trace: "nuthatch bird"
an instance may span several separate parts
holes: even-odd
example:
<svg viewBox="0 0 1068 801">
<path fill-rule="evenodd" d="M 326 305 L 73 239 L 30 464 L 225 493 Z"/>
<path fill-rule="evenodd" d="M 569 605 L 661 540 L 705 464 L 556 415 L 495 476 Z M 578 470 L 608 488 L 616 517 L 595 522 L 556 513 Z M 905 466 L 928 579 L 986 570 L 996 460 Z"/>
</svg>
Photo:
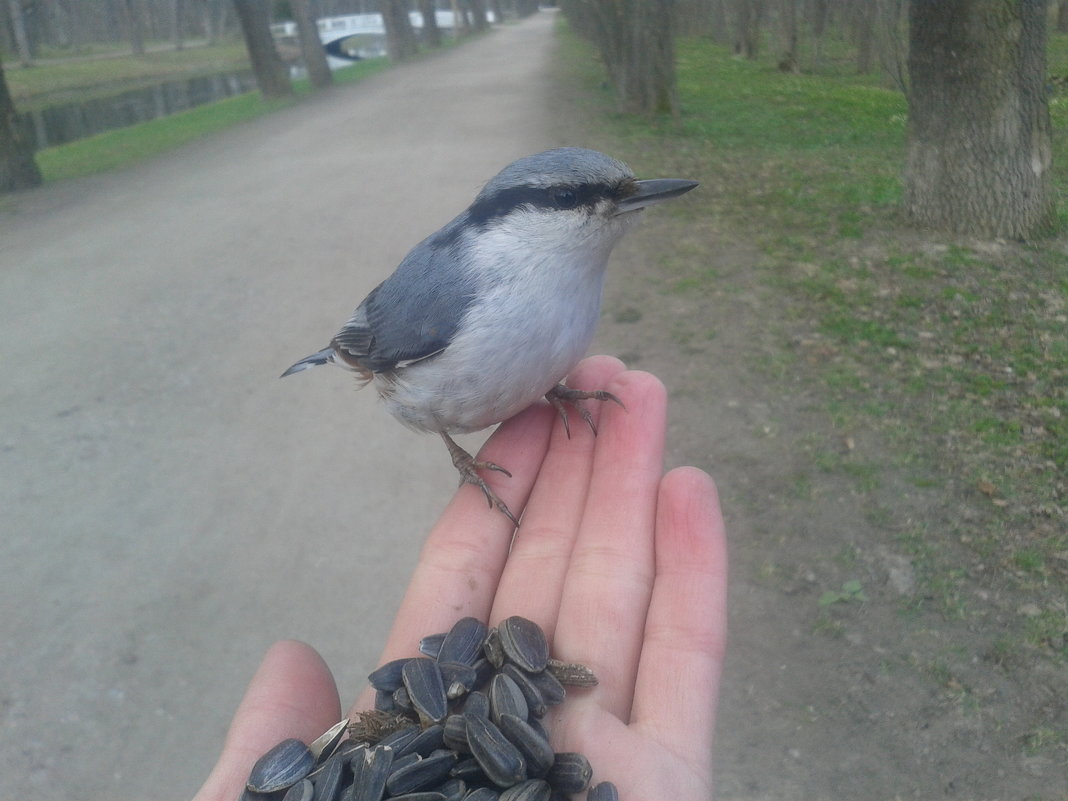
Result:
<svg viewBox="0 0 1068 801">
<path fill-rule="evenodd" d="M 517 519 L 480 476 L 478 470 L 508 471 L 495 463 L 477 460 L 453 441 L 449 434 L 478 431 L 511 417 L 545 396 L 568 426 L 565 404 L 574 405 L 592 429 L 592 419 L 582 400 L 620 401 L 606 391 L 584 392 L 566 387 L 561 381 L 586 353 L 598 323 L 605 271 L 610 252 L 647 206 L 679 196 L 697 186 L 695 181 L 673 179 L 637 180 L 628 166 L 600 152 L 578 148 L 559 148 L 516 160 L 490 180 L 463 213 L 413 248 L 390 277 L 370 292 L 326 348 L 295 363 L 282 377 L 329 362 L 354 371 L 363 382 L 372 382 L 390 412 L 409 428 L 441 435 L 464 482 L 479 486 L 488 501 L 518 526 Z"/>
</svg>

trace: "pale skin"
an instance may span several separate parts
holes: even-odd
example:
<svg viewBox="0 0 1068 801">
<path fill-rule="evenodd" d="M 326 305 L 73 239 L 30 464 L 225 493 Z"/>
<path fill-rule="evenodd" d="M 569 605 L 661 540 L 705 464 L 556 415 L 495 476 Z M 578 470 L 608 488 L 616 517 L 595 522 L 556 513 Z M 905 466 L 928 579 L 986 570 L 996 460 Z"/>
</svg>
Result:
<svg viewBox="0 0 1068 801">
<path fill-rule="evenodd" d="M 485 478 L 512 510 L 524 510 L 513 544 L 508 518 L 488 506 L 476 486 L 462 486 L 429 534 L 379 662 L 417 654 L 417 641 L 426 634 L 447 630 L 456 619 L 470 614 L 493 624 L 516 613 L 536 621 L 549 635 L 554 657 L 588 664 L 600 679 L 597 688 L 570 690 L 566 704 L 551 711 L 547 721 L 556 751 L 581 751 L 592 763 L 596 780 L 613 780 L 622 798 L 708 801 L 712 792 L 712 741 L 726 630 L 726 552 L 723 523 L 714 484 L 703 471 L 685 467 L 662 473 L 667 398 L 663 385 L 649 373 L 627 370 L 615 359 L 595 357 L 583 361 L 568 379 L 569 387 L 610 390 L 627 407 L 589 402 L 599 435 L 573 423 L 570 440 L 548 404 L 535 406 L 503 424 L 487 442 L 478 457 L 508 466 L 513 478 L 490 472 Z M 310 742 L 342 717 L 334 678 L 317 652 L 301 642 L 281 641 L 269 649 L 234 717 L 220 759 L 193 801 L 234 801 L 240 794 L 252 763 L 272 745 L 291 736 Z M 365 690 L 350 712 L 370 708 L 373 696 Z"/>
</svg>

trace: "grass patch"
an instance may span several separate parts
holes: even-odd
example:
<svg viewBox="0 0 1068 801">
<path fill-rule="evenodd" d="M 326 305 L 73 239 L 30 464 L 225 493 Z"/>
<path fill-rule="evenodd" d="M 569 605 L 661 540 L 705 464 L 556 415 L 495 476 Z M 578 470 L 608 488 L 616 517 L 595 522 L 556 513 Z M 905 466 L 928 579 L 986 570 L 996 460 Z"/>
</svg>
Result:
<svg viewBox="0 0 1068 801">
<path fill-rule="evenodd" d="M 266 101 L 257 93 L 248 93 L 166 117 L 142 123 L 40 151 L 35 155 L 45 181 L 57 181 L 107 171 L 160 154 L 207 134 L 256 117 L 287 104 L 292 101 Z"/>
<path fill-rule="evenodd" d="M 234 42 L 208 46 L 191 46 L 178 51 L 171 49 L 149 52 L 142 56 L 118 54 L 100 58 L 80 58 L 61 61 L 48 61 L 25 69 L 5 63 L 5 77 L 18 111 L 24 112 L 56 104 L 76 101 L 158 83 L 164 80 L 250 69 L 247 52 L 243 44 Z"/>
<path fill-rule="evenodd" d="M 1060 238 L 1024 244 L 955 239 L 911 230 L 899 215 L 905 146 L 906 103 L 901 93 L 882 87 L 875 76 L 784 75 L 770 62 L 747 62 L 700 38 L 678 42 L 680 121 L 625 118 L 613 112 L 600 69 L 579 41 L 565 36 L 565 50 L 591 98 L 602 98 L 602 146 L 629 161 L 641 175 L 694 175 L 703 184 L 676 217 L 689 242 L 714 242 L 724 228 L 763 251 L 758 278 L 773 301 L 762 313 L 781 338 L 782 354 L 764 355 L 787 390 L 805 380 L 844 434 L 867 430 L 894 446 L 885 456 L 913 487 L 937 487 L 946 505 L 906 528 L 924 533 L 907 544 L 922 585 L 914 603 L 952 618 L 970 618 L 975 584 L 1011 591 L 1039 611 L 1002 634 L 1008 646 L 1064 657 L 1068 636 L 1068 383 L 1068 204 L 1060 204 Z M 1054 183 L 1062 199 L 1068 196 L 1068 89 L 1060 88 L 1050 101 L 1054 135 Z M 676 279 L 675 290 L 703 295 L 725 290 L 712 270 Z M 1068 36 L 1053 34 L 1049 49 L 1050 75 L 1068 76 Z M 864 464 L 854 477 L 861 492 L 879 487 L 879 468 Z M 816 495 L 813 475 L 796 474 L 792 492 L 798 499 Z M 820 468 L 841 473 L 847 461 L 825 459 Z"/>
</svg>

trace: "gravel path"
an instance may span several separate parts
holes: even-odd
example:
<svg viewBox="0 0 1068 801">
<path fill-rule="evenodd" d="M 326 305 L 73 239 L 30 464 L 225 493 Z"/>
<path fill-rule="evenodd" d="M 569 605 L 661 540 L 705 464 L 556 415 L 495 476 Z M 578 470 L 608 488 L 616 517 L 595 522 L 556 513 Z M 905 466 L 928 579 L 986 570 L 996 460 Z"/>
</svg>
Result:
<svg viewBox="0 0 1068 801">
<path fill-rule="evenodd" d="M 555 145 L 545 125 L 553 14 L 544 12 L 525 22 L 210 137 L 161 159 L 116 173 L 45 188 L 0 203 L 0 420 L 0 506 L 5 510 L 0 563 L 0 638 L 5 643 L 0 694 L 2 796 L 13 798 L 183 799 L 191 795 L 213 762 L 234 707 L 264 650 L 276 639 L 293 636 L 316 644 L 339 676 L 343 699 L 351 700 L 374 662 L 425 532 L 457 482 L 438 438 L 416 435 L 391 421 L 370 391 L 356 394 L 349 375 L 329 369 L 277 381 L 285 366 L 323 345 L 364 294 L 388 274 L 411 246 L 466 205 L 485 181 L 512 158 Z"/>
</svg>

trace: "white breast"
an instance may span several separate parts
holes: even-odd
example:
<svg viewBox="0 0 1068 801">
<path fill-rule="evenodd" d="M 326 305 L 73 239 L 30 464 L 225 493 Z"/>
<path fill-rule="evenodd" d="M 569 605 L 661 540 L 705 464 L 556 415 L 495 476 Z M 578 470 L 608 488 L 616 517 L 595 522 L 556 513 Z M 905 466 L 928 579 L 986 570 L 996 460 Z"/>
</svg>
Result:
<svg viewBox="0 0 1068 801">
<path fill-rule="evenodd" d="M 598 323 L 605 267 L 612 246 L 622 231 L 591 241 L 572 238 L 576 245 L 567 249 L 550 249 L 519 221 L 523 244 L 517 249 L 517 231 L 504 228 L 482 232 L 470 253 L 482 282 L 477 301 L 469 305 L 458 333 L 442 354 L 396 371 L 389 376 L 376 376 L 376 385 L 390 412 L 411 428 L 424 431 L 461 433 L 479 430 L 507 419 L 534 403 L 565 376 L 586 353 Z"/>
</svg>

